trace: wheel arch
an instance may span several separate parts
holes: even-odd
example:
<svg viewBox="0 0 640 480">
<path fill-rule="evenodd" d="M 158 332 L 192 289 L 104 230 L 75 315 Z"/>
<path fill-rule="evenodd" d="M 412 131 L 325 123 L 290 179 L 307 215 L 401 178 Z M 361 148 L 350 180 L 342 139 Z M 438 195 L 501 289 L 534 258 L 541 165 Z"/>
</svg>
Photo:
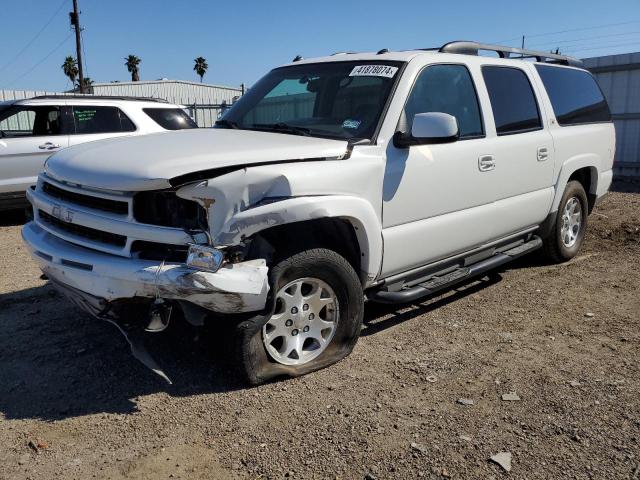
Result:
<svg viewBox="0 0 640 480">
<path fill-rule="evenodd" d="M 381 223 L 370 203 L 360 197 L 340 196 L 309 196 L 290 198 L 264 203 L 238 213 L 229 219 L 215 236 L 214 241 L 215 245 L 237 245 L 245 240 L 259 238 L 267 240 L 274 248 L 291 249 L 292 239 L 298 239 L 298 245 L 330 248 L 345 257 L 352 265 L 360 277 L 363 286 L 368 286 L 378 275 L 382 261 L 382 244 Z"/>
<path fill-rule="evenodd" d="M 572 158 L 563 165 L 556 183 L 556 189 L 551 211 L 554 212 L 558 211 L 559 204 L 567 184 L 571 181 L 575 180 L 581 183 L 587 195 L 588 201 L 588 211 L 590 214 L 596 202 L 599 176 L 596 159 L 591 154 Z"/>
</svg>

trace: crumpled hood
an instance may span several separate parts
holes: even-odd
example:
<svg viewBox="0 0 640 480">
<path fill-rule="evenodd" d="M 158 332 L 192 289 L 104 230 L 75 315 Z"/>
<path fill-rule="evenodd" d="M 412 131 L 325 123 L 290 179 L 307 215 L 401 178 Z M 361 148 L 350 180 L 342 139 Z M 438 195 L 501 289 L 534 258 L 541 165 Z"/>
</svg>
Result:
<svg viewBox="0 0 640 480">
<path fill-rule="evenodd" d="M 172 178 L 195 172 L 237 165 L 241 166 L 259 163 L 271 163 L 286 160 L 334 158 L 344 155 L 347 150 L 347 141 L 308 137 L 277 133 L 226 129 L 192 129 L 139 136 L 121 137 L 85 143 L 65 149 L 51 156 L 47 162 L 45 171 L 54 178 L 64 181 L 97 188 L 120 191 L 135 191 L 168 188 Z"/>
</svg>

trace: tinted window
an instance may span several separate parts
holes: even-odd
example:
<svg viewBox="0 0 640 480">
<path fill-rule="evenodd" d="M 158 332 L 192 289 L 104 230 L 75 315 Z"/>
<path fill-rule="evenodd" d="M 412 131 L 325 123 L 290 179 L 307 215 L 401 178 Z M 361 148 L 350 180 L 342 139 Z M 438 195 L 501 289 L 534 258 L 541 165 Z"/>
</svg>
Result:
<svg viewBox="0 0 640 480">
<path fill-rule="evenodd" d="M 474 85 L 470 75 L 466 67 L 459 65 L 434 65 L 424 69 L 420 74 L 405 105 L 403 122 L 406 124 L 400 126 L 400 130 L 410 132 L 414 116 L 419 113 L 440 112 L 447 113 L 457 118 L 461 138 L 483 135 L 483 126 L 477 97 Z"/>
<path fill-rule="evenodd" d="M 181 109 L 175 108 L 146 108 L 142 110 L 159 125 L 163 128 L 169 130 L 173 130 L 197 128 L 197 124 Z"/>
<path fill-rule="evenodd" d="M 62 133 L 61 116 L 59 107 L 53 106 L 20 107 L 18 106 L 9 108 L 0 112 L 0 137 L 52 136 L 53 135 L 59 135 Z"/>
<path fill-rule="evenodd" d="M 73 112 L 76 134 L 116 133 L 134 131 L 135 126 L 128 117 L 116 107 L 86 106 L 73 106 Z"/>
<path fill-rule="evenodd" d="M 541 65 L 535 65 L 551 101 L 556 118 L 560 125 L 572 125 L 584 123 L 606 122 L 611 120 L 610 111 L 601 91 L 592 75 L 588 72 L 574 69 Z"/>
<path fill-rule="evenodd" d="M 517 68 L 486 66 L 481 69 L 489 95 L 498 135 L 524 132 L 539 129 L 542 125 L 535 96 L 530 83 L 525 72 Z"/>
</svg>

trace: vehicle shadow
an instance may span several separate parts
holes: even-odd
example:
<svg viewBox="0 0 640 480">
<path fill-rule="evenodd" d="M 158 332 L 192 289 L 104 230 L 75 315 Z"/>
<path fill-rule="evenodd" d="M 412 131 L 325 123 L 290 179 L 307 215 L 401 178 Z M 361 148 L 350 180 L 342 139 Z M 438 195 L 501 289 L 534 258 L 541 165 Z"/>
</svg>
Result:
<svg viewBox="0 0 640 480">
<path fill-rule="evenodd" d="M 124 337 L 113 324 L 93 318 L 79 310 L 46 283 L 40 287 L 0 295 L 0 413 L 7 419 L 39 418 L 48 421 L 100 413 L 132 414 L 138 411 L 137 397 L 163 392 L 175 397 L 226 392 L 246 388 L 235 376 L 231 367 L 227 336 L 213 333 L 217 329 L 204 329 L 191 326 L 183 322 L 171 325 L 165 332 L 150 336 L 149 351 L 174 383 L 170 385 L 134 358 Z M 503 276 L 497 270 L 482 278 L 471 280 L 432 298 L 406 305 L 386 305 L 367 303 L 362 337 L 371 336 L 501 282 Z M 506 268 L 518 268 L 542 264 L 536 256 L 513 263 Z"/>
<path fill-rule="evenodd" d="M 16 226 L 23 225 L 27 220 L 26 209 L 21 209 L 17 210 L 0 211 L 0 227 L 11 226 Z"/>
<path fill-rule="evenodd" d="M 633 177 L 620 177 L 615 179 L 614 180 L 609 190 L 622 193 L 640 193 L 640 179 Z"/>
</svg>

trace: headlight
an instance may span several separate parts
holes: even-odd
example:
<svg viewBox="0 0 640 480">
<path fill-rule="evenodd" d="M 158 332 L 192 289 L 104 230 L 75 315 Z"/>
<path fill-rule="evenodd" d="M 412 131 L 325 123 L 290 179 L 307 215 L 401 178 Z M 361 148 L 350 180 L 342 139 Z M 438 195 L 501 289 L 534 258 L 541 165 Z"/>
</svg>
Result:
<svg viewBox="0 0 640 480">
<path fill-rule="evenodd" d="M 222 264 L 224 259 L 224 255 L 222 251 L 215 248 L 192 244 L 189 247 L 186 263 L 187 266 L 198 269 L 214 273 L 219 269 Z"/>
</svg>

